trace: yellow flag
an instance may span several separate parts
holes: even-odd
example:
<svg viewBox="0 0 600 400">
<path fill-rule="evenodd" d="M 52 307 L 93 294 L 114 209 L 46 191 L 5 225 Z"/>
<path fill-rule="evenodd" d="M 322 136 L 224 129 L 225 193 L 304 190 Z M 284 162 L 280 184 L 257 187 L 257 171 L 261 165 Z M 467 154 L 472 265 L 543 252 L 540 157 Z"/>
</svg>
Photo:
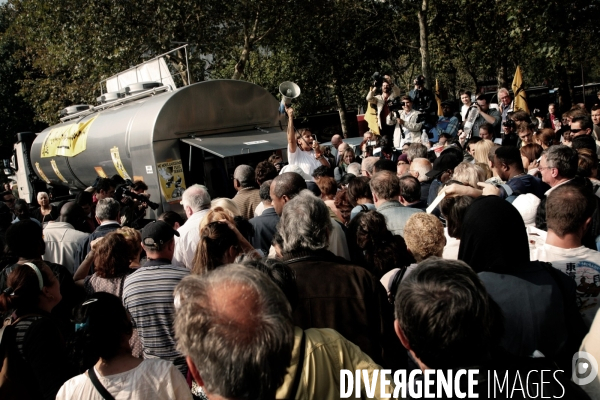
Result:
<svg viewBox="0 0 600 400">
<path fill-rule="evenodd" d="M 366 109 L 364 117 L 365 121 L 367 121 L 369 129 L 372 132 L 376 135 L 380 135 L 377 116 L 377 109 L 370 106 L 373 103 L 367 102 L 367 109 Z"/>
<path fill-rule="evenodd" d="M 442 116 L 443 114 L 440 96 L 438 80 L 436 78 L 435 96 L 438 108 L 438 116 Z"/>
<path fill-rule="evenodd" d="M 514 103 L 513 107 L 514 111 L 522 110 L 529 113 L 523 81 L 521 71 L 518 65 L 516 70 L 512 84 L 512 88 L 514 95 Z"/>
</svg>

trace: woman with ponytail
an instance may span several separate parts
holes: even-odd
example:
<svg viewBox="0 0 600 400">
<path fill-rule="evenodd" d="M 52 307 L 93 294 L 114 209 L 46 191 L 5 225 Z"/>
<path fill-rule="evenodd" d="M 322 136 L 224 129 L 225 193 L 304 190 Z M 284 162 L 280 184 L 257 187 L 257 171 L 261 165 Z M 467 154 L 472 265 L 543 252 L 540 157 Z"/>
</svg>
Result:
<svg viewBox="0 0 600 400">
<path fill-rule="evenodd" d="M 260 256 L 252 246 L 237 229 L 234 223 L 227 220 L 210 222 L 201 229 L 200 235 L 200 239 L 193 262 L 192 274 L 201 274 L 213 270 L 222 265 L 233 263 L 238 255 L 243 254 L 250 254 L 251 257 L 260 258 Z"/>
<path fill-rule="evenodd" d="M 390 270 L 407 266 L 411 263 L 412 258 L 408 252 L 407 247 L 402 236 L 394 235 L 387 229 L 385 217 L 375 210 L 365 212 L 361 212 L 354 218 L 350 222 L 348 229 L 348 236 L 349 248 L 355 249 L 353 256 L 353 262 L 366 268 L 378 279 L 379 279 Z"/>
<path fill-rule="evenodd" d="M 9 317 L 17 348 L 29 369 L 27 384 L 22 390 L 34 393 L 33 398 L 48 399 L 54 399 L 61 385 L 73 375 L 70 366 L 66 361 L 67 353 L 64 340 L 57 326 L 54 322 L 50 314 L 52 310 L 62 299 L 59 282 L 50 269 L 43 261 L 33 261 L 17 265 L 8 276 L 7 287 L 0 295 L 0 311 Z"/>
<path fill-rule="evenodd" d="M 61 387 L 56 399 L 135 399 L 151 400 L 174 399 L 192 399 L 191 393 L 184 377 L 171 361 L 159 359 L 142 359 L 133 357 L 129 343 L 132 333 L 132 323 L 120 299 L 111 293 L 98 292 L 77 307 L 74 312 L 76 331 L 70 342 L 71 358 L 81 374 L 69 380 Z"/>
</svg>

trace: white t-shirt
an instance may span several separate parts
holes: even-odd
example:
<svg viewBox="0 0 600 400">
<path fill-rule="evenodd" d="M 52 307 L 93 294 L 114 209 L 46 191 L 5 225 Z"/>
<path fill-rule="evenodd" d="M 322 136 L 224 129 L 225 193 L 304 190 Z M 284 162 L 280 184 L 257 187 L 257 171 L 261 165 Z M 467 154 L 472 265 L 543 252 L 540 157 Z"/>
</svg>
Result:
<svg viewBox="0 0 600 400">
<path fill-rule="evenodd" d="M 304 151 L 297 147 L 295 153 L 290 153 L 288 145 L 288 153 L 287 151 L 288 161 L 289 165 L 298 165 L 307 175 L 311 177 L 311 181 L 313 180 L 312 175 L 315 169 L 322 165 L 320 161 L 315 159 L 315 155 L 314 150 L 308 151 Z"/>
<path fill-rule="evenodd" d="M 159 359 L 147 359 L 134 369 L 121 373 L 102 377 L 95 368 L 95 372 L 100 382 L 116 400 L 149 400 L 192 399 L 191 392 L 183 375 L 171 362 Z M 88 375 L 84 373 L 73 378 L 64 383 L 57 395 L 56 400 L 84 399 L 89 400 L 102 400 L 103 398 L 92 383 Z"/>
<path fill-rule="evenodd" d="M 572 249 L 565 249 L 550 245 L 546 243 L 541 247 L 537 247 L 531 250 L 531 261 L 539 260 L 552 263 L 553 267 L 561 271 L 573 279 L 577 286 L 576 294 L 578 307 L 587 325 L 590 326 L 600 306 L 599 300 L 600 290 L 600 252 L 588 248 L 584 246 Z"/>
<path fill-rule="evenodd" d="M 460 244 L 460 240 L 449 236 L 448 231 L 448 227 L 444 228 L 444 232 L 446 239 L 446 244 L 444 247 L 442 258 L 452 260 L 458 260 L 458 255 Z"/>
<path fill-rule="evenodd" d="M 463 104 L 461 108 L 461 111 L 462 121 L 465 121 L 466 115 L 467 112 L 470 107 Z"/>
</svg>

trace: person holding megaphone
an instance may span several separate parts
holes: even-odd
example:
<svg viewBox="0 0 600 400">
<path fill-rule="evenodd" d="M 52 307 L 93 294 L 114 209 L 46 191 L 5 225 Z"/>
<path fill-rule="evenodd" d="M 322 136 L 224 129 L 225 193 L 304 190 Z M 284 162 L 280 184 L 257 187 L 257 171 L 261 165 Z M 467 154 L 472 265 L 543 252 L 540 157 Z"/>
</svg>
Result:
<svg viewBox="0 0 600 400">
<path fill-rule="evenodd" d="M 324 156 L 318 143 L 311 131 L 307 128 L 296 130 L 293 121 L 293 108 L 286 106 L 285 110 L 289 118 L 287 130 L 288 148 L 287 154 L 289 165 L 297 165 L 312 179 L 312 174 L 314 170 L 322 165 L 330 167 L 329 163 Z"/>
</svg>

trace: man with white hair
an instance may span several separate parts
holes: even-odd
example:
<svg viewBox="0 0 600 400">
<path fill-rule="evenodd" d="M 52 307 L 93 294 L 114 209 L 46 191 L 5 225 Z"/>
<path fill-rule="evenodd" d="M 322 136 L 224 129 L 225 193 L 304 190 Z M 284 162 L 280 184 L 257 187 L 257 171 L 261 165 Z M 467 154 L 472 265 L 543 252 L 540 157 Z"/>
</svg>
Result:
<svg viewBox="0 0 600 400">
<path fill-rule="evenodd" d="M 384 288 L 370 272 L 363 268 L 350 264 L 347 260 L 336 256 L 327 249 L 332 228 L 332 222 L 326 204 L 306 189 L 285 204 L 277 230 L 282 239 L 282 259 L 296 274 L 298 293 L 298 304 L 293 313 L 294 324 L 304 329 L 315 327 L 335 329 L 346 338 L 357 345 L 376 362 L 381 364 L 384 357 L 384 351 L 394 347 L 391 320 L 391 313 Z"/>
<path fill-rule="evenodd" d="M 416 178 L 420 182 L 421 188 L 421 200 L 427 202 L 428 197 L 431 184 L 431 180 L 426 174 L 432 170 L 432 165 L 430 161 L 426 158 L 415 158 L 410 165 L 409 169 L 409 173 Z"/>
<path fill-rule="evenodd" d="M 242 216 L 246 219 L 250 219 L 254 217 L 254 211 L 261 202 L 259 191 L 256 187 L 255 174 L 255 170 L 251 167 L 247 165 L 240 165 L 235 169 L 233 179 L 234 187 L 237 193 L 232 200 L 238 207 Z"/>
<path fill-rule="evenodd" d="M 347 169 L 347 173 L 352 174 L 353 174 L 358 177 L 359 176 L 361 176 L 361 164 L 357 163 L 358 162 L 354 162 L 350 164 Z"/>
<path fill-rule="evenodd" d="M 175 252 L 173 258 L 173 265 L 183 265 L 189 269 L 193 267 L 193 261 L 198 243 L 200 240 L 199 224 L 210 209 L 211 203 L 211 199 L 207 188 L 202 185 L 196 184 L 187 188 L 183 194 L 181 202 L 187 217 L 187 222 L 178 229 L 179 237 L 175 236 Z"/>
<path fill-rule="evenodd" d="M 285 205 L 305 189 L 307 189 L 307 184 L 299 174 L 292 172 L 286 172 L 276 177 L 271 184 L 270 189 L 270 195 L 273 207 L 277 215 L 281 216 Z M 328 246 L 329 250 L 336 255 L 344 258 L 350 260 L 350 253 L 348 248 L 345 234 L 340 224 L 333 219 L 331 220 L 336 225 L 332 225 L 328 237 L 329 241 Z M 269 255 L 275 255 L 270 250 Z"/>
<path fill-rule="evenodd" d="M 498 99 L 500 103 L 500 110 L 502 118 L 502 129 L 504 129 L 504 124 L 508 117 L 508 113 L 514 112 L 514 107 L 512 98 L 509 92 L 506 88 L 500 88 L 498 91 Z"/>
</svg>

